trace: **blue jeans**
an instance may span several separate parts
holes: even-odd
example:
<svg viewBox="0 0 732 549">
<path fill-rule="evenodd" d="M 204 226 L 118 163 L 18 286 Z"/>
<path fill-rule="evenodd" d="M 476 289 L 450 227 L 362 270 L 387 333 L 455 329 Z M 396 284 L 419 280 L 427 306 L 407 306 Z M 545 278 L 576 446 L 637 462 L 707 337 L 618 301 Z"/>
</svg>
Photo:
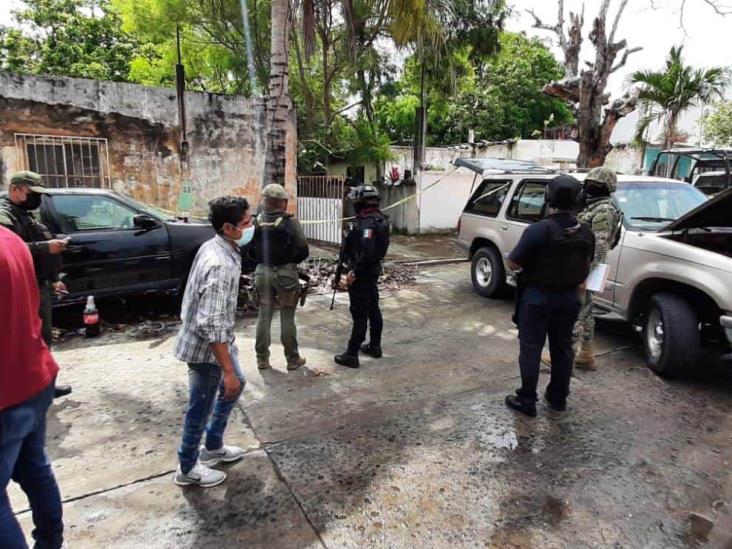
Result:
<svg viewBox="0 0 732 549">
<path fill-rule="evenodd" d="M 0 546 L 4 549 L 25 549 L 27 545 L 22 531 L 13 513 L 7 494 L 7 487 L 11 478 L 18 483 L 27 496 L 30 504 L 35 528 L 32 533 L 37 549 L 47 548 L 58 549 L 63 543 L 62 505 L 58 487 L 48 458 L 45 453 L 46 413 L 55 393 L 53 382 L 38 395 L 14 407 L 0 411 L 0 505 Z"/>
<path fill-rule="evenodd" d="M 200 443 L 205 430 L 206 434 L 206 450 L 217 450 L 223 446 L 223 436 L 229 416 L 245 387 L 245 378 L 241 371 L 236 357 L 232 357 L 235 372 L 241 383 L 240 392 L 231 400 L 225 399 L 221 368 L 217 364 L 209 363 L 189 363 L 189 402 L 186 413 L 183 433 L 178 452 L 181 471 L 186 474 L 194 467 L 198 459 Z"/>
<path fill-rule="evenodd" d="M 518 319 L 520 347 L 519 362 L 522 381 L 522 385 L 518 393 L 520 399 L 532 403 L 537 400 L 536 390 L 538 383 L 542 350 L 548 335 L 551 359 L 551 375 L 547 393 L 553 402 L 564 402 L 568 396 L 574 357 L 572 346 L 572 337 L 574 325 L 580 311 L 580 302 L 577 290 L 549 290 L 529 285 L 522 293 Z"/>
</svg>

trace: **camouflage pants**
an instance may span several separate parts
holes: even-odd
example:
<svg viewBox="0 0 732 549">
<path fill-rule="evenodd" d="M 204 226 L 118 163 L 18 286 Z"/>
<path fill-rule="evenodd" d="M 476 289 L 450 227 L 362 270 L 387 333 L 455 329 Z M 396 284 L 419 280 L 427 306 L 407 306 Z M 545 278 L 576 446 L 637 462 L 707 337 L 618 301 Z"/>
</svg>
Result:
<svg viewBox="0 0 732 549">
<path fill-rule="evenodd" d="M 592 292 L 586 291 L 580 295 L 581 307 L 578 318 L 574 326 L 573 333 L 573 346 L 576 350 L 581 346 L 592 344 L 594 338 L 595 322 L 593 311 L 593 299 Z"/>
</svg>

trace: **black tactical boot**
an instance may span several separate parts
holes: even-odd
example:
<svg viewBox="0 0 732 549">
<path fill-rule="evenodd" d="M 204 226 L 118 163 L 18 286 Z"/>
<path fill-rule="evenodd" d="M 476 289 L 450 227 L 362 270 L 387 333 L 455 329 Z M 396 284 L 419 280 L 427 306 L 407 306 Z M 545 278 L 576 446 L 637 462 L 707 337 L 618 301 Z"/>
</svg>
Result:
<svg viewBox="0 0 732 549">
<path fill-rule="evenodd" d="M 360 366 L 359 360 L 357 355 L 351 355 L 346 353 L 342 353 L 344 354 L 335 355 L 334 359 L 337 364 L 351 368 L 359 368 Z"/>
<path fill-rule="evenodd" d="M 513 395 L 508 395 L 505 399 L 505 404 L 510 408 L 531 417 L 535 417 L 537 415 L 536 408 L 535 404 L 522 400 L 519 396 Z"/>
<path fill-rule="evenodd" d="M 550 398 L 549 392 L 547 390 L 544 394 L 545 400 L 553 410 L 562 412 L 566 410 L 566 400 L 559 400 Z"/>
<path fill-rule="evenodd" d="M 369 342 L 369 344 L 362 345 L 360 349 L 362 353 L 377 359 L 382 357 L 382 350 L 380 346 L 372 346 Z"/>
<path fill-rule="evenodd" d="M 54 394 L 54 398 L 59 398 L 65 396 L 66 396 L 72 392 L 72 387 L 69 385 L 56 385 L 55 387 Z"/>
</svg>

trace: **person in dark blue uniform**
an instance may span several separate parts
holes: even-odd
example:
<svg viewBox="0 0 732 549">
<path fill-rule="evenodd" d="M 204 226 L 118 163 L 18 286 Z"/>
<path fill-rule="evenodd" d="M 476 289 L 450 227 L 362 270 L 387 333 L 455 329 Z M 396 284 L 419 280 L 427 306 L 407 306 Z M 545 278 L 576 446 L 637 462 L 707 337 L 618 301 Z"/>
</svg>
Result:
<svg viewBox="0 0 732 549">
<path fill-rule="evenodd" d="M 378 189 L 369 185 L 353 187 L 348 197 L 353 202 L 356 215 L 355 222 L 351 225 L 345 238 L 342 261 L 348 269 L 345 283 L 348 288 L 353 325 L 347 351 L 334 357 L 335 362 L 346 367 L 356 368 L 360 367 L 359 358 L 359 351 L 375 358 L 382 358 L 381 340 L 383 320 L 379 305 L 378 279 L 382 273 L 381 263 L 388 251 L 390 227 L 387 219 L 379 209 L 380 199 Z M 362 346 L 368 330 L 370 336 L 369 343 Z"/>
<path fill-rule="evenodd" d="M 551 408 L 558 411 L 565 411 L 573 365 L 572 333 L 580 308 L 579 292 L 588 276 L 595 245 L 594 235 L 588 226 L 579 223 L 573 212 L 582 188 L 581 182 L 570 176 L 560 175 L 548 182 L 545 200 L 552 213 L 544 219 L 528 227 L 508 259 L 508 267 L 519 272 L 516 321 L 519 329 L 520 350 L 519 361 L 522 383 L 516 394 L 507 396 L 505 402 L 508 407 L 532 417 L 536 415 L 537 388 L 542 350 L 548 335 L 552 365 L 550 382 L 544 396 Z"/>
</svg>

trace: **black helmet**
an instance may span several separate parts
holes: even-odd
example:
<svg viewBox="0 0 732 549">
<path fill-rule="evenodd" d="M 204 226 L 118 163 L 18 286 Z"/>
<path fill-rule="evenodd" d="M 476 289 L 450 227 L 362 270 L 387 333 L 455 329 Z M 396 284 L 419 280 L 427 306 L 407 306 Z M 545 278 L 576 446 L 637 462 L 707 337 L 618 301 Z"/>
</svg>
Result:
<svg viewBox="0 0 732 549">
<path fill-rule="evenodd" d="M 351 188 L 347 198 L 353 202 L 362 202 L 366 201 L 373 202 L 378 202 L 380 198 L 379 190 L 375 187 L 370 185 L 359 185 Z"/>
<path fill-rule="evenodd" d="M 558 175 L 550 180 L 546 188 L 545 197 L 546 203 L 551 207 L 562 210 L 571 210 L 576 206 L 579 196 L 582 190 L 582 184 L 576 179 L 568 175 Z"/>
</svg>

